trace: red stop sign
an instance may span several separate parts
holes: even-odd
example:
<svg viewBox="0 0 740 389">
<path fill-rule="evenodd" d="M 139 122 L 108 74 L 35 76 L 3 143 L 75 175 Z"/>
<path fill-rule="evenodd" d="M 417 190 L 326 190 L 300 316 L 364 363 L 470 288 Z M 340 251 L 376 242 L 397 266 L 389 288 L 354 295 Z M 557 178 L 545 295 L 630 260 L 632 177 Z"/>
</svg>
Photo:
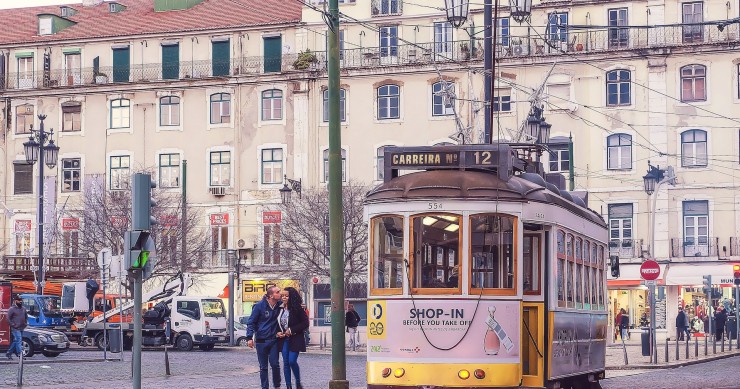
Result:
<svg viewBox="0 0 740 389">
<path fill-rule="evenodd" d="M 647 260 L 643 262 L 640 268 L 640 273 L 642 278 L 649 281 L 656 280 L 660 275 L 660 266 L 656 261 L 652 260 Z"/>
</svg>

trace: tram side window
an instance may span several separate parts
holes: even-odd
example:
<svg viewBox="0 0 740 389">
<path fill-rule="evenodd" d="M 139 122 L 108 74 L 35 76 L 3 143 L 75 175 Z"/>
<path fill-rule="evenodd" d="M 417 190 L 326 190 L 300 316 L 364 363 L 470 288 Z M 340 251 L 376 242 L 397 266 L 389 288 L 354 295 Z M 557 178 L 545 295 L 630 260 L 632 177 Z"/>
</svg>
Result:
<svg viewBox="0 0 740 389">
<path fill-rule="evenodd" d="M 514 289 L 514 274 L 515 268 L 514 259 L 514 218 L 500 215 L 475 215 L 470 217 L 471 223 L 471 256 L 472 263 L 471 288 Z"/>
<path fill-rule="evenodd" d="M 566 282 L 567 288 L 567 307 L 571 308 L 575 308 L 575 295 L 574 280 L 576 276 L 575 273 L 575 261 L 573 249 L 574 242 L 574 238 L 572 234 L 568 234 L 566 240 L 566 253 L 568 261 L 567 277 Z"/>
<path fill-rule="evenodd" d="M 604 286 L 605 275 L 604 274 L 604 246 L 599 246 L 598 257 L 599 284 L 599 291 L 598 289 L 599 297 L 598 302 L 600 309 L 604 309 L 605 305 Z"/>
<path fill-rule="evenodd" d="M 373 247 L 372 248 L 372 287 L 375 289 L 402 289 L 403 281 L 404 230 L 403 217 L 397 216 L 384 216 L 375 218 L 371 221 Z"/>
<path fill-rule="evenodd" d="M 435 214 L 414 217 L 412 224 L 414 253 L 413 262 L 414 288 L 441 288 L 454 289 L 456 293 L 460 287 L 459 265 L 460 241 L 460 220 L 458 216 Z"/>
<path fill-rule="evenodd" d="M 582 239 L 577 238 L 575 242 L 576 275 L 575 287 L 576 289 L 576 308 L 582 308 L 584 300 L 583 297 L 583 262 L 582 247 L 583 249 Z"/>
<path fill-rule="evenodd" d="M 565 241 L 565 232 L 561 230 L 557 230 L 557 281 L 558 307 L 566 307 L 565 287 L 566 269 L 565 262 L 566 264 Z"/>
<path fill-rule="evenodd" d="M 540 270 L 541 264 L 540 251 L 540 237 L 535 235 L 525 235 L 524 238 L 523 252 L 524 268 L 524 277 L 523 282 L 524 288 L 524 292 L 530 294 L 538 294 L 540 291 Z"/>
<path fill-rule="evenodd" d="M 598 269 L 597 260 L 597 244 L 593 243 L 591 247 L 591 257 L 590 259 L 592 267 L 592 276 L 593 280 L 592 287 L 592 304 L 594 305 L 594 309 L 597 309 L 599 296 L 599 289 L 601 286 Z"/>
</svg>

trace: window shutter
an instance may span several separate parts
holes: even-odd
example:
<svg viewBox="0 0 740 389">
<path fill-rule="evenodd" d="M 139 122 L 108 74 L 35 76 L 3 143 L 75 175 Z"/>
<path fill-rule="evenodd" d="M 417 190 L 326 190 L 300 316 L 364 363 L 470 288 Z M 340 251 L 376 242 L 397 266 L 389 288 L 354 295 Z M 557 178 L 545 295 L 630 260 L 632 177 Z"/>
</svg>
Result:
<svg viewBox="0 0 740 389">
<path fill-rule="evenodd" d="M 212 42 L 212 66 L 213 76 L 226 76 L 230 74 L 230 43 L 229 39 L 224 41 L 218 41 Z"/>
<path fill-rule="evenodd" d="M 22 163 L 14 163 L 14 195 L 27 194 L 33 194 L 33 165 L 20 162 Z"/>
<path fill-rule="evenodd" d="M 122 48 L 117 48 L 113 49 L 113 82 L 128 82 L 130 77 L 130 54 L 129 47 Z"/>
<path fill-rule="evenodd" d="M 174 44 L 172 45 L 166 45 L 162 46 L 162 79 L 179 79 L 179 44 Z"/>
<path fill-rule="evenodd" d="M 280 72 L 282 59 L 281 57 L 282 51 L 282 39 L 280 35 L 275 37 L 264 37 L 264 72 Z"/>
</svg>

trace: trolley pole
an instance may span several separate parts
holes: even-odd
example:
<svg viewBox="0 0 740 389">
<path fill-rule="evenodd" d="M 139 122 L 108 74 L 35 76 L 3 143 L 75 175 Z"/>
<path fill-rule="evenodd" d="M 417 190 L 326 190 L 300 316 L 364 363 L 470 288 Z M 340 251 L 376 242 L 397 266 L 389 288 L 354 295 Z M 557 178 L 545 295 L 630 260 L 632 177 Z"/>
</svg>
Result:
<svg viewBox="0 0 740 389">
<path fill-rule="evenodd" d="M 739 351 L 740 349 L 740 300 L 740 288 L 737 286 L 735 286 L 735 308 L 736 330 L 735 334 L 736 338 L 736 347 Z"/>
<path fill-rule="evenodd" d="M 332 376 L 329 382 L 329 389 L 349 389 L 349 383 L 346 377 L 345 328 L 344 296 L 345 292 L 344 283 L 344 260 L 342 187 L 341 154 L 340 102 L 339 51 L 339 21 L 338 0 L 329 0 L 329 13 L 328 17 L 329 29 L 328 81 L 329 107 L 329 180 L 328 186 L 329 196 L 330 256 L 331 301 L 332 355 Z"/>
</svg>

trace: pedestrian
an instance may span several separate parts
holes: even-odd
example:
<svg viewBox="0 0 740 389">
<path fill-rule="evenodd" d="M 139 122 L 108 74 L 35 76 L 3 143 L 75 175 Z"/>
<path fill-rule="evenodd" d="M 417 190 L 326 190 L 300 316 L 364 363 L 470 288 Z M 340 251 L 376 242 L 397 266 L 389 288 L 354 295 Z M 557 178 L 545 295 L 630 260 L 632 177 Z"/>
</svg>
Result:
<svg viewBox="0 0 740 389">
<path fill-rule="evenodd" d="M 296 289 L 292 287 L 286 287 L 281 293 L 282 307 L 278 317 L 279 331 L 277 334 L 283 356 L 284 368 L 284 373 L 287 389 L 293 389 L 291 377 L 295 379 L 296 389 L 304 389 L 301 383 L 300 370 L 298 363 L 298 359 L 300 352 L 306 352 L 306 346 L 304 333 L 309 326 L 309 321 L 304 308 L 302 308 L 302 298 Z"/>
<path fill-rule="evenodd" d="M 614 336 L 614 341 L 618 340 L 617 339 L 618 333 L 621 333 L 620 329 L 622 313 L 623 309 L 620 309 L 620 310 L 617 314 L 614 320 L 614 329 L 615 327 Z"/>
<path fill-rule="evenodd" d="M 309 332 L 310 324 L 308 329 L 307 327 L 304 332 L 305 342 L 307 347 L 310 343 L 310 330 Z M 301 304 L 301 308 L 303 308 L 306 314 L 307 318 L 309 318 L 309 324 L 310 322 L 310 313 L 305 303 Z"/>
<path fill-rule="evenodd" d="M 619 325 L 621 338 L 622 340 L 629 339 L 629 314 L 623 309 L 625 308 L 621 308 L 620 311 L 621 316 L 621 320 Z"/>
<path fill-rule="evenodd" d="M 278 322 L 278 315 L 280 311 L 281 297 L 280 288 L 276 286 L 270 286 L 262 300 L 255 304 L 247 322 L 247 332 L 246 337 L 249 339 L 247 343 L 248 347 L 254 348 L 256 343 L 256 349 L 260 371 L 260 380 L 262 389 L 269 389 L 268 364 L 272 370 L 272 375 L 274 388 L 280 388 L 281 378 L 280 374 L 279 351 L 279 341 L 277 334 L 279 329 Z"/>
<path fill-rule="evenodd" d="M 22 351 L 22 331 L 26 328 L 28 320 L 28 315 L 26 310 L 23 306 L 22 298 L 20 296 L 16 296 L 15 301 L 15 305 L 9 308 L 7 312 L 7 317 L 11 330 L 12 337 L 13 339 L 9 349 L 7 350 L 6 355 L 7 359 L 12 359 L 12 355 L 13 353 L 20 358 Z"/>
<path fill-rule="evenodd" d="M 723 338 L 725 326 L 727 319 L 727 315 L 723 307 L 721 305 L 717 307 L 714 315 L 715 323 L 715 339 L 720 342 Z"/>
<path fill-rule="evenodd" d="M 676 322 L 677 340 L 683 341 L 685 334 L 690 340 L 689 324 L 688 317 L 684 311 L 683 307 L 679 306 L 678 309 L 679 311 L 676 318 Z"/>
<path fill-rule="evenodd" d="M 345 322 L 349 336 L 349 346 L 352 351 L 356 351 L 357 343 L 357 328 L 361 320 L 360 315 L 355 311 L 353 303 L 348 305 L 348 310 L 345 317 Z"/>
</svg>

